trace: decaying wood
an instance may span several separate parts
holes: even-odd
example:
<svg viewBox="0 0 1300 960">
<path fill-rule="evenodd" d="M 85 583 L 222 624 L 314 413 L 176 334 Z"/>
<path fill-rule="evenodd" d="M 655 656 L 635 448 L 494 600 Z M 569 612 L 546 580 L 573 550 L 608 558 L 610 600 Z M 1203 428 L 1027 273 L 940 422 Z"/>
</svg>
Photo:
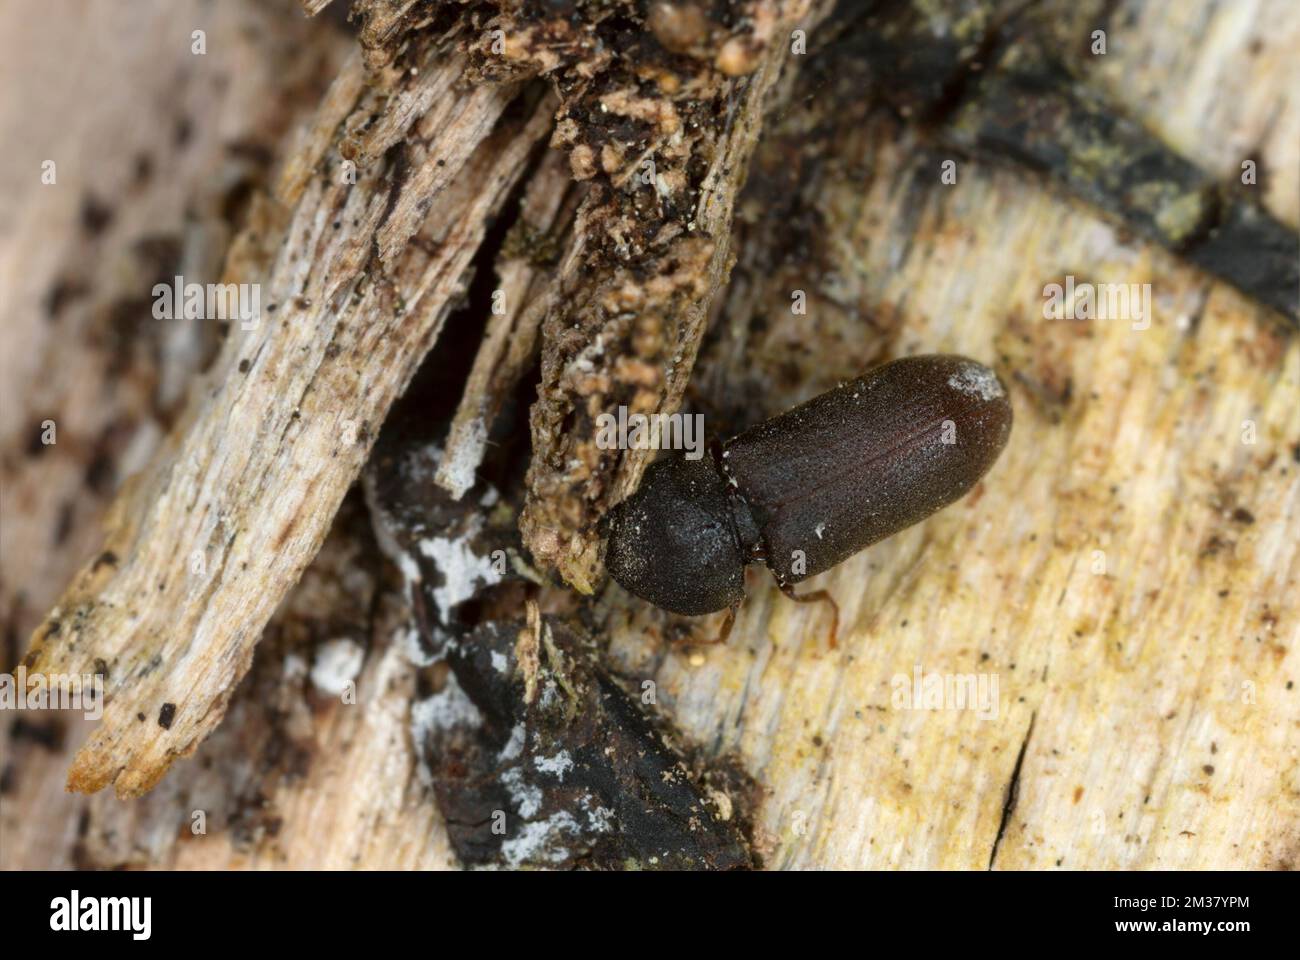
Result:
<svg viewBox="0 0 1300 960">
<path fill-rule="evenodd" d="M 962 160 L 956 187 L 940 183 L 941 141 L 871 108 L 862 76 L 813 33 L 802 65 L 755 150 L 728 240 L 737 264 L 714 305 L 684 403 L 726 435 L 894 355 L 952 349 L 995 363 L 1011 385 L 1017 423 L 1003 460 L 967 500 L 818 578 L 841 603 L 840 648 L 826 649 L 824 612 L 787 602 L 758 569 L 728 646 L 689 648 L 668 641 L 714 636 L 716 624 L 666 616 L 608 586 L 584 609 L 610 636 L 607 664 L 632 684 L 654 681 L 661 711 L 710 758 L 734 754 L 766 791 L 758 822 L 767 867 L 1147 868 L 1162 867 L 1294 868 L 1300 844 L 1295 645 L 1300 636 L 1300 347 L 1267 310 L 1179 259 L 1112 228 L 1102 216 L 1027 175 Z M 64 770 L 87 725 L 0 730 L 0 861 L 5 866 L 455 866 L 410 737 L 411 708 L 441 677 L 410 662 L 406 622 L 355 499 L 346 500 L 319 555 L 290 591 L 292 562 L 307 562 L 364 450 L 339 446 L 345 470 L 317 473 L 330 488 L 287 541 L 278 581 L 256 589 L 288 591 L 215 733 L 140 800 L 63 795 Z M 1296 87 L 1300 18 L 1281 1 L 1248 10 L 1154 1 L 1106 6 L 1113 53 L 1088 68 L 1115 98 L 1204 168 L 1226 178 L 1247 152 L 1261 158 L 1263 205 L 1293 230 L 1300 218 L 1300 111 L 1281 94 Z M 92 501 L 79 503 L 66 539 L 50 538 L 62 504 L 96 458 L 123 472 L 138 467 L 163 430 L 141 430 L 133 452 L 82 442 L 101 409 L 125 421 L 144 404 L 104 354 L 87 348 L 50 367 L 60 379 L 93 376 L 94 390 L 69 392 L 58 447 L 29 458 L 30 423 L 54 405 L 43 392 L 2 406 L 5 480 L 4 618 L 12 646 L 79 560 L 98 557 Z M 624 395 L 575 379 L 595 326 L 568 334 L 562 318 L 597 317 L 608 278 L 619 270 L 600 212 L 618 188 L 603 169 L 590 179 L 559 265 L 543 269 L 578 197 L 541 195 L 560 153 L 539 163 L 523 202 L 547 228 L 545 257 L 495 256 L 508 314 L 490 317 L 461 410 L 463 423 L 502 400 L 534 351 L 526 344 L 545 317 L 548 354 L 571 372 L 551 397 L 590 417 Z M 322 205 L 355 98 L 370 96 L 356 67 L 343 71 L 284 168 L 281 190 Z M 1153 284 L 1151 328 L 1110 321 L 1042 321 L 1042 288 L 1065 278 Z M 253 400 L 268 357 L 236 325 L 198 406 L 172 436 L 171 463 L 218 401 Z M 996 710 L 916 709 L 898 702 L 916 674 L 996 678 Z M 246 486 L 262 506 L 226 554 L 279 531 L 307 489 L 307 473 L 282 478 L 273 498 Z M 564 71 L 579 55 L 529 46 L 497 79 L 516 85 L 541 72 L 556 81 L 562 111 L 586 95 Z M 190 341 L 155 356 L 132 340 L 131 375 L 185 385 Z M 633 467 L 600 460 L 600 490 L 561 486 L 579 518 L 595 517 Z M 246 232 L 226 262 L 228 277 L 254 277 L 278 247 L 274 232 Z M 192 681 L 199 657 L 179 655 L 119 694 L 124 700 Z M 480 225 L 495 205 L 462 173 L 436 200 Z M 713 255 L 694 254 L 658 282 L 652 303 L 682 302 Z M 465 161 L 467 172 L 541 131 L 515 116 Z M 88 298 L 59 299 L 64 324 L 127 295 L 96 278 Z M 366 63 L 394 83 L 412 53 L 371 41 Z M 359 165 L 356 190 L 378 194 L 393 157 L 380 148 Z M 428 249 L 433 216 L 394 264 L 405 290 Z M 347 131 L 352 143 L 398 144 L 382 110 Z M 665 38 L 711 63 L 719 43 L 661 21 Z M 336 696 L 340 654 L 357 655 L 355 704 Z M 390 333 L 366 363 L 390 367 L 395 322 L 378 309 L 369 319 Z M 112 583 L 153 554 L 143 546 L 98 569 Z M 425 59 L 392 109 L 405 112 L 428 90 Z M 333 248 L 328 239 L 301 268 L 317 283 Z M 394 29 L 395 4 L 373 7 L 372 36 Z M 656 372 L 643 410 L 674 409 Z M 124 203 L 98 243 L 126 244 Z M 311 430 L 348 402 L 337 394 L 317 401 Z M 301 323 L 344 324 L 315 308 L 290 306 Z M 146 733 L 173 747 L 152 702 Z M 237 429 L 210 441 L 224 453 L 243 450 Z M 321 384 L 355 391 L 362 364 L 347 379 L 322 374 Z M 185 556 L 168 559 L 168 580 L 189 575 Z M 60 334 L 72 350 L 88 336 L 76 326 Z M 560 136 L 565 164 L 585 154 Z M 190 609 L 169 584 L 167 610 Z M 252 216 L 279 222 L 273 207 L 254 205 Z M 230 654 L 251 656 L 255 629 Z M 14 524 L 16 502 L 40 519 Z M 807 312 L 791 310 L 793 291 L 806 293 Z M 1084 36 L 1093 23 L 1067 4 Z M 6 295 L 21 270 L 0 272 Z M 627 365 L 626 344 L 606 362 Z"/>
<path fill-rule="evenodd" d="M 85 672 L 105 664 L 110 708 L 68 775 L 70 787 L 92 792 L 112 783 L 121 797 L 150 790 L 177 756 L 188 755 L 220 720 L 268 617 L 314 555 L 386 412 L 437 334 L 485 230 L 549 124 L 549 105 L 530 106 L 531 120 L 492 130 L 520 87 L 509 78 L 460 89 L 467 65 L 448 40 L 419 33 L 432 18 L 405 24 L 415 39 L 398 41 L 389 25 L 367 35 L 393 8 L 369 9 L 362 40 L 372 88 L 338 121 L 362 87 L 360 62 L 345 66 L 271 202 L 263 203 L 245 237 L 236 240 L 225 282 L 249 282 L 267 258 L 267 322 L 231 340 L 170 446 L 114 505 L 103 552 L 77 576 L 37 633 L 24 663 L 32 673 Z M 746 41 L 763 55 L 727 55 L 693 79 L 690 100 L 731 98 L 730 74 L 752 73 L 735 114 L 720 131 L 695 121 L 687 135 L 671 101 L 642 103 L 625 90 L 587 97 L 615 114 L 649 119 L 665 160 L 649 188 L 657 206 L 699 196 L 694 212 L 653 225 L 653 242 L 627 242 L 637 204 L 618 195 L 618 167 L 636 163 L 607 141 L 601 158 L 612 185 L 585 208 L 564 276 L 574 278 L 576 259 L 597 256 L 597 240 L 627 245 L 621 256 L 657 259 L 650 246 L 666 244 L 658 281 L 632 283 L 623 266 L 592 289 L 620 289 L 621 311 L 639 305 L 644 323 L 686 317 L 681 337 L 660 337 L 655 352 L 677 350 L 667 382 L 679 398 L 711 294 L 721 282 L 732 201 L 758 130 L 763 95 L 786 55 L 778 30 L 793 20 L 755 15 Z M 563 388 L 546 379 L 562 346 L 552 316 L 539 411 L 556 410 Z M 561 139 L 591 150 L 593 132 L 561 119 Z M 694 149 L 704 145 L 709 163 L 696 187 L 686 175 Z M 562 565 L 565 576 L 590 593 L 595 570 Z M 561 529 L 583 530 L 588 562 L 599 545 L 589 521 Z M 221 439 L 233 431 L 250 439 L 234 456 Z M 383 170 L 375 161 L 401 141 L 404 152 Z M 534 466 L 555 461 L 540 433 Z M 409 242 L 423 222 L 433 247 Z M 587 61 L 579 57 L 571 72 L 588 83 Z M 588 296 L 570 282 L 563 294 L 582 303 Z M 552 561 L 556 551 L 532 544 L 539 560 Z M 642 357 L 639 379 L 658 376 Z M 154 717 L 161 732 L 141 725 L 140 717 Z M 572 111 L 580 98 L 570 95 L 561 112 Z M 642 345 L 658 336 L 643 330 Z"/>
<path fill-rule="evenodd" d="M 807 586 L 828 589 L 841 603 L 840 649 L 826 650 L 824 612 L 787 602 L 764 573 L 755 572 L 729 647 L 662 659 L 654 638 L 680 624 L 614 596 L 615 655 L 629 672 L 645 671 L 697 738 L 740 753 L 771 790 L 761 822 L 776 839 L 771 867 L 1107 868 L 1294 868 L 1300 847 L 1295 646 L 1300 636 L 1300 484 L 1300 347 L 1271 312 L 1178 260 L 1115 232 L 1094 212 L 1046 189 L 1027 192 L 1024 173 L 960 164 L 956 189 L 938 178 L 943 159 L 889 117 L 841 106 L 848 114 L 832 134 L 812 115 L 792 113 L 764 139 L 738 212 L 740 260 L 697 368 L 698 405 L 726 432 L 776 413 L 887 357 L 940 350 L 987 358 L 1014 382 L 1015 430 L 1001 461 L 968 500 L 850 560 Z M 1180 47 L 1172 6 L 1149 12 L 1160 28 L 1127 38 L 1123 64 L 1106 69 L 1124 77 L 1155 61 L 1170 63 L 1169 84 L 1195 101 L 1241 64 L 1247 50 Z M 1043 321 L 1043 287 L 1072 273 L 1097 281 L 1153 283 L 1154 319 L 1145 331 L 1123 321 Z M 998 680 L 997 716 L 967 710 L 907 708 L 917 674 Z M 1277 88 L 1261 79 L 1233 119 L 1238 142 L 1252 142 L 1277 123 Z M 818 96 L 843 106 L 857 79 L 851 65 L 830 61 Z M 1251 60 L 1262 77 L 1294 76 L 1279 38 Z M 1296 165 L 1300 140 L 1270 139 L 1278 170 Z M 1294 229 L 1300 208 L 1266 201 Z M 807 291 L 807 313 L 791 310 L 791 291 Z M 1174 144 L 1196 157 L 1203 132 Z M 1269 198 L 1291 197 L 1291 188 L 1263 183 Z M 1259 12 L 1272 31 L 1280 10 Z"/>
<path fill-rule="evenodd" d="M 406 746 L 411 709 L 419 682 L 403 643 L 406 613 L 383 582 L 364 510 L 357 497 L 346 502 L 321 552 L 269 624 L 251 669 L 220 727 L 199 748 L 193 758 L 146 795 L 126 804 L 106 792 L 92 797 L 73 850 L 78 866 L 163 865 L 184 869 L 256 868 L 295 865 L 316 869 L 345 869 L 378 861 L 402 868 L 447 868 L 454 864 L 435 809 L 426 799 L 418 767 L 409 761 Z"/>
<path fill-rule="evenodd" d="M 102 517 L 122 479 L 142 468 L 181 412 L 184 393 L 220 343 L 221 325 L 208 319 L 159 323 L 151 318 L 150 288 L 179 274 L 214 281 L 250 190 L 265 189 L 275 149 L 306 117 L 354 43 L 343 34 L 277 4 L 231 4 L 203 11 L 200 4 L 180 2 L 126 17 L 118 3 L 55 3 L 36 19 L 18 7 L 6 8 L 2 45 L 10 90 L 23 88 L 21 77 L 43 76 L 41 107 L 7 114 L 8 162 L 0 208 L 0 323 L 16 349 L 0 351 L 4 396 L 0 409 L 0 604 L 5 670 L 21 661 L 24 643 L 80 566 L 102 552 Z M 4 863 L 56 864 L 67 860 L 80 813 L 74 797 L 63 793 L 69 760 L 40 743 L 78 747 L 89 725 L 67 725 L 66 733 L 38 742 L 18 734 L 8 718 L 0 727 L 0 817 Z M 188 39 L 196 26 L 204 28 L 213 55 L 193 56 Z M 71 50 L 94 51 L 77 70 L 59 69 Z M 57 163 L 57 183 L 40 184 L 42 161 Z M 32 721 L 41 730 L 64 730 L 58 716 Z M 48 447 L 38 439 L 45 419 L 56 428 Z M 33 824 L 33 815 L 64 825 L 49 831 Z M 284 49 L 301 51 L 286 62 Z"/>
<path fill-rule="evenodd" d="M 548 311 L 555 308 L 556 281 L 550 274 L 571 226 L 581 192 L 572 183 L 567 161 L 559 152 L 549 154 L 529 183 L 518 218 L 496 264 L 500 310 L 495 303 L 447 438 L 445 454 L 439 465 L 436 482 L 459 498 L 475 483 L 475 473 L 483 459 L 489 431 L 507 399 L 535 359 L 541 324 Z"/>
<path fill-rule="evenodd" d="M 593 181 L 571 247 L 559 272 L 561 294 L 543 324 L 542 380 L 532 412 L 533 455 L 529 476 L 529 501 L 520 524 L 526 543 L 537 561 L 556 570 L 574 589 L 591 594 L 602 577 L 598 523 L 612 505 L 634 490 L 649 459 L 649 450 L 602 450 L 597 441 L 597 418 L 622 406 L 638 414 L 676 411 L 689 379 L 712 299 L 729 272 L 731 212 L 758 134 L 768 93 L 792 59 L 788 38 L 796 24 L 815 25 L 831 4 L 750 3 L 752 33 L 714 38 L 705 24 L 686 38 L 712 52 L 691 63 L 712 64 L 683 75 L 660 46 L 628 63 L 577 63 L 563 107 L 555 140 L 569 151 L 575 177 Z M 648 27 L 669 48 L 683 42 L 680 31 L 652 18 Z M 640 94 L 638 79 L 647 73 L 658 78 L 659 97 Z"/>
<path fill-rule="evenodd" d="M 249 233 L 284 237 L 262 288 L 267 310 L 256 329 L 232 336 L 211 380 L 171 445 L 118 501 L 110 517 L 104 551 L 78 575 L 41 627 L 24 662 L 31 672 L 92 672 L 97 662 L 107 666 L 109 703 L 104 718 L 68 773 L 70 787 L 91 792 L 113 784 L 120 796 L 135 796 L 153 787 L 176 756 L 187 755 L 217 725 L 270 614 L 316 553 L 343 496 L 360 469 L 379 423 L 437 334 L 487 226 L 550 124 L 545 104 L 493 131 L 494 124 L 517 91 L 510 84 L 459 91 L 452 83 L 464 70 L 458 57 L 446 56 L 400 75 L 398 89 L 382 91 L 388 104 L 404 104 L 408 97 L 431 104 L 422 117 L 404 108 L 396 126 L 377 125 L 383 144 L 415 128 L 408 172 L 359 167 L 353 184 L 340 164 L 305 183 L 291 163 L 282 203 L 267 203 Z M 358 90 L 353 62 L 327 99 L 323 118 L 332 123 L 346 91 Z M 367 97 L 352 116 L 371 117 L 376 104 Z M 369 156 L 346 137 L 339 154 Z M 230 447 L 229 436 L 243 437 L 240 448 Z"/>
</svg>

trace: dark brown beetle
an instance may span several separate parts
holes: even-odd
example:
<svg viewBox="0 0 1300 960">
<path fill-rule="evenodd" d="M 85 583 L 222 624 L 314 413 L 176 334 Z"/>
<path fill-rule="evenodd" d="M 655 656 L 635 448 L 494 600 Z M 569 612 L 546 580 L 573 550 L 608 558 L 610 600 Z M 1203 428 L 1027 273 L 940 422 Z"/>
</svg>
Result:
<svg viewBox="0 0 1300 960">
<path fill-rule="evenodd" d="M 1010 434 L 1013 413 L 1004 387 L 993 370 L 961 356 L 931 355 L 898 359 L 744 432 L 699 461 L 676 456 L 659 460 L 648 468 L 637 492 L 612 510 L 606 565 L 614 580 L 634 594 L 671 612 L 696 616 L 738 606 L 744 596 L 744 566 L 763 559 L 785 593 L 797 601 L 831 600 L 824 590 L 796 597 L 791 586 L 833 567 L 864 548 L 919 521 L 966 494 L 997 459 Z"/>
</svg>

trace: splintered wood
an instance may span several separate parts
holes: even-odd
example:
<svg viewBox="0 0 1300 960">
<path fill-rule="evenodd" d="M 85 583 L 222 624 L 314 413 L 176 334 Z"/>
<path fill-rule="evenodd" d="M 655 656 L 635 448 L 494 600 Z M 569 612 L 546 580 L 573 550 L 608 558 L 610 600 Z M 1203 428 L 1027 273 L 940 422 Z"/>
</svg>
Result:
<svg viewBox="0 0 1300 960">
<path fill-rule="evenodd" d="M 569 230 L 580 195 L 569 174 L 567 162 L 559 152 L 548 154 L 529 184 L 516 222 L 499 256 L 496 268 L 498 282 L 492 312 L 447 439 L 446 450 L 434 479 L 458 499 L 475 484 L 475 472 L 482 461 L 492 423 L 534 359 L 542 320 L 556 305 L 556 283 L 549 270 L 558 259 L 562 240 Z"/>
<path fill-rule="evenodd" d="M 608 8 L 578 27 L 563 19 L 546 26 L 581 33 L 554 64 L 539 46 L 556 45 L 552 33 L 505 18 L 499 22 L 526 42 L 503 51 L 455 40 L 466 26 L 451 15 L 412 13 L 409 4 L 360 4 L 360 55 L 344 67 L 284 168 L 275 196 L 255 199 L 251 224 L 233 243 L 223 282 L 259 283 L 265 314 L 233 335 L 165 447 L 113 504 L 102 552 L 81 570 L 37 632 L 23 664 L 34 673 L 104 671 L 109 708 L 68 772 L 69 787 L 91 792 L 112 784 L 121 797 L 136 796 L 154 786 L 175 757 L 188 755 L 217 726 L 270 615 L 314 556 L 391 403 L 435 340 L 487 228 L 551 127 L 556 104 L 521 84 L 539 72 L 551 73 L 562 97 L 560 145 L 589 148 L 608 132 L 575 123 L 567 114 L 581 103 L 651 131 L 637 155 L 624 156 L 614 140 L 604 142 L 601 190 L 588 193 L 554 290 L 583 304 L 599 289 L 602 301 L 585 330 L 599 383 L 606 357 L 622 370 L 619 352 L 601 348 L 609 322 L 629 338 L 628 309 L 639 307 L 652 327 L 671 324 L 678 333 L 644 330 L 637 342 L 658 344 L 633 367 L 646 405 L 675 407 L 701 335 L 708 300 L 723 278 L 731 206 L 760 125 L 763 97 L 786 57 L 784 32 L 804 6 L 755 2 L 741 49 L 725 46 L 743 35 L 714 30 L 699 38 L 699 73 L 660 86 L 683 89 L 680 102 L 728 104 L 724 119 L 692 119 L 686 133 L 671 98 L 658 102 L 632 95 L 636 55 L 591 53 Z M 607 497 L 568 499 L 543 467 L 534 483 L 552 492 L 574 564 L 563 562 L 544 533 L 533 551 L 588 593 L 599 573 L 594 523 L 611 502 Z M 455 442 L 468 443 L 453 486 L 472 473 L 477 430 L 531 355 L 528 332 L 542 320 L 537 310 L 519 312 L 520 337 L 496 382 L 496 401 L 486 397 L 507 326 L 490 339 L 473 389 L 485 395 L 460 423 Z M 552 378 L 541 386 L 537 464 L 555 464 L 556 411 L 572 404 L 572 385 Z M 574 355 L 571 311 L 548 287 L 543 370 L 563 371 L 557 355 Z M 541 170 L 532 204 L 544 227 L 554 228 L 564 206 L 554 163 Z M 656 150 L 662 167 L 637 198 L 618 188 Z M 623 265 L 592 271 L 613 243 L 616 261 L 659 262 L 648 278 L 634 278 Z M 509 270 L 510 293 L 527 297 L 535 268 L 525 263 Z M 660 211 L 651 233 L 635 220 L 647 195 Z M 671 354 L 666 388 L 651 382 Z M 692 157 L 703 160 L 703 175 L 685 176 Z"/>
<path fill-rule="evenodd" d="M 748 37 L 712 37 L 706 28 L 690 32 L 688 47 L 719 41 L 694 75 L 682 76 L 668 65 L 664 47 L 651 45 L 639 58 L 591 65 L 580 60 L 556 129 L 555 142 L 568 150 L 575 177 L 592 183 L 570 249 L 559 271 L 560 298 L 543 323 L 542 383 L 532 413 L 533 455 L 521 531 L 534 557 L 582 593 L 593 593 L 603 574 L 598 523 L 611 506 L 635 489 L 652 451 L 601 449 L 597 441 L 596 417 L 624 406 L 630 413 L 674 412 L 680 405 L 706 325 L 710 303 L 729 272 L 732 210 L 762 124 L 769 94 L 785 66 L 792 65 L 788 36 L 796 24 L 814 25 L 831 5 L 802 3 L 751 4 L 755 27 Z M 661 41 L 682 46 L 677 26 L 652 18 L 649 26 Z M 658 76 L 659 96 L 642 95 L 640 77 Z M 591 83 L 584 75 L 595 70 L 603 83 Z"/>
<path fill-rule="evenodd" d="M 386 103 L 422 102 L 426 111 L 401 110 L 401 123 L 377 126 L 383 133 L 351 140 L 345 119 L 335 155 L 320 148 L 346 103 L 361 90 L 359 61 L 349 64 L 322 106 L 322 122 L 304 147 L 308 160 L 288 163 L 280 197 L 294 207 L 269 202 L 249 232 L 277 232 L 283 239 L 262 286 L 264 312 L 255 330 L 233 332 L 211 378 L 168 447 L 118 500 L 108 520 L 105 548 L 74 580 L 40 629 L 24 662 L 32 673 L 93 672 L 97 663 L 106 666 L 108 703 L 103 720 L 71 765 L 69 787 L 90 792 L 113 784 L 120 797 L 136 796 L 154 786 L 176 757 L 187 755 L 218 724 L 270 615 L 316 553 L 343 496 L 359 471 L 384 415 L 437 335 L 449 308 L 463 294 L 466 271 L 487 226 L 550 127 L 550 108 L 533 105 L 516 119 L 495 123 L 518 89 L 511 85 L 454 88 L 464 64 L 448 54 L 421 73 L 404 73 Z M 418 132 L 400 168 L 358 165 L 404 137 L 409 126 Z M 380 94 L 372 91 L 350 106 L 350 116 L 370 117 Z"/>
</svg>

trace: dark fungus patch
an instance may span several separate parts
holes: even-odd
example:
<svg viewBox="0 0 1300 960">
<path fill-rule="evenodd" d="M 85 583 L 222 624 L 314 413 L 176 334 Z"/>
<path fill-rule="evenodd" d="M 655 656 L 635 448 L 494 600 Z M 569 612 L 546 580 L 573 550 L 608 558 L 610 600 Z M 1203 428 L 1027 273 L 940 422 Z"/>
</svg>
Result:
<svg viewBox="0 0 1300 960">
<path fill-rule="evenodd" d="M 176 704 L 168 702 L 163 704 L 160 709 L 158 719 L 159 726 L 165 729 L 170 729 L 176 712 Z"/>
<path fill-rule="evenodd" d="M 747 869 L 756 865 L 748 825 L 756 788 L 746 775 L 720 767 L 708 768 L 681 745 L 676 734 L 616 678 L 600 666 L 593 643 L 559 620 L 547 617 L 527 627 L 521 622 L 490 621 L 481 625 L 465 641 L 448 646 L 447 657 L 452 673 L 446 688 L 416 708 L 421 751 L 455 851 L 467 866 L 615 869 Z"/>
<path fill-rule="evenodd" d="M 501 604 L 517 612 L 523 591 L 532 585 L 520 572 L 521 547 L 517 526 L 517 502 L 502 496 L 492 478 L 511 486 L 510 478 L 523 468 L 511 464 L 485 462 L 477 472 L 477 483 L 458 501 L 434 482 L 446 433 L 446 420 L 434 421 L 416 411 L 400 410 L 390 417 L 380 435 L 364 478 L 372 525 L 385 554 L 401 569 L 417 575 L 409 597 L 421 626 L 419 641 L 426 656 L 439 657 L 448 638 L 461 637 L 484 619 L 494 619 Z M 367 443 L 371 428 L 363 422 L 357 439 Z M 506 443 L 493 449 L 491 457 L 507 451 Z M 440 544 L 442 551 L 424 549 L 428 543 Z M 412 389 L 422 389 L 418 378 Z"/>
</svg>

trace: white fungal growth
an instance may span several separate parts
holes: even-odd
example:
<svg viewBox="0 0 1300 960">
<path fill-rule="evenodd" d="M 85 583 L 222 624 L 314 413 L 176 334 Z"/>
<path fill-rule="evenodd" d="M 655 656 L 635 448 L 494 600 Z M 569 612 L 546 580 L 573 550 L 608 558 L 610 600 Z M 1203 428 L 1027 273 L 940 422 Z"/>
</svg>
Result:
<svg viewBox="0 0 1300 960">
<path fill-rule="evenodd" d="M 395 554 L 398 565 L 408 589 L 419 584 L 422 578 L 416 561 L 409 555 L 399 550 Z"/>
<path fill-rule="evenodd" d="M 395 520 L 379 501 L 377 491 L 371 475 L 367 473 L 365 478 L 364 489 L 367 506 L 372 520 L 372 526 L 381 552 L 399 567 L 408 590 L 420 583 L 422 578 L 417 562 L 403 549 L 394 533 L 397 524 Z M 440 457 L 440 453 L 435 446 L 431 451 L 431 455 Z"/>
<path fill-rule="evenodd" d="M 562 750 L 554 756 L 549 758 L 539 757 L 534 758 L 534 764 L 540 772 L 554 775 L 562 782 L 567 771 L 573 767 L 574 763 L 567 750 Z"/>
<path fill-rule="evenodd" d="M 447 684 L 442 691 L 412 705 L 410 711 L 410 728 L 413 741 L 417 746 L 416 755 L 420 757 L 417 773 L 422 784 L 427 787 L 432 785 L 433 777 L 422 748 L 432 733 L 459 727 L 477 728 L 483 723 L 482 715 L 451 674 L 447 679 Z"/>
<path fill-rule="evenodd" d="M 959 371 L 948 378 L 948 386 L 965 394 L 977 397 L 985 402 L 1002 398 L 1004 394 L 1001 384 L 993 370 L 978 364 L 971 363 L 963 365 Z"/>
<path fill-rule="evenodd" d="M 434 602 L 440 611 L 442 623 L 451 623 L 454 608 L 475 595 L 481 587 L 498 583 L 502 577 L 494 567 L 490 557 L 477 555 L 471 547 L 471 541 L 481 527 L 481 518 L 475 517 L 464 535 L 454 538 L 434 537 L 420 540 L 419 551 L 434 561 L 443 578 L 443 583 L 432 591 Z"/>
<path fill-rule="evenodd" d="M 553 678 L 547 677 L 544 684 L 539 700 L 539 705 L 544 709 L 549 709 L 555 705 L 559 699 L 559 689 Z"/>
<path fill-rule="evenodd" d="M 350 638 L 336 638 L 323 643 L 317 648 L 310 676 L 314 685 L 321 693 L 331 696 L 340 696 L 356 678 L 360 672 L 364 658 L 364 649 Z"/>
<path fill-rule="evenodd" d="M 579 824 L 570 813 L 561 810 L 544 820 L 524 824 L 516 836 L 502 843 L 501 852 L 507 866 L 516 867 L 524 863 L 548 862 L 559 863 L 567 858 L 568 850 L 558 844 L 565 834 L 576 835 L 580 832 Z"/>
<path fill-rule="evenodd" d="M 437 654 L 426 651 L 422 645 L 420 632 L 413 624 L 403 629 L 397 637 L 397 642 L 402 653 L 410 663 L 416 666 L 429 666 L 439 658 Z"/>
<path fill-rule="evenodd" d="M 468 423 L 449 446 L 450 454 L 439 463 L 436 479 L 437 484 L 450 492 L 454 499 L 459 500 L 476 482 L 476 470 L 482 461 L 487 440 L 487 430 L 482 419 L 477 417 Z"/>
<path fill-rule="evenodd" d="M 512 767 L 501 774 L 501 782 L 505 786 L 515 812 L 523 819 L 529 819 L 538 813 L 543 801 L 543 793 L 540 787 L 525 782 L 522 771 L 519 767 Z"/>
<path fill-rule="evenodd" d="M 609 832 L 614 829 L 615 810 L 605 807 L 598 804 L 589 792 L 581 798 L 580 805 L 587 814 L 589 828 L 597 832 Z"/>
<path fill-rule="evenodd" d="M 509 739 L 498 756 L 501 761 L 509 761 L 521 756 L 525 744 L 526 730 L 523 723 L 518 723 L 513 728 Z"/>
<path fill-rule="evenodd" d="M 308 671 L 306 661 L 299 654 L 290 653 L 283 658 L 282 672 L 285 682 L 297 680 L 306 675 Z"/>
<path fill-rule="evenodd" d="M 413 737 L 416 743 L 423 743 L 430 732 L 451 729 L 457 727 L 479 727 L 482 723 L 481 713 L 456 681 L 454 674 L 449 674 L 446 685 L 442 691 L 412 705 L 411 710 L 411 724 Z"/>
</svg>

